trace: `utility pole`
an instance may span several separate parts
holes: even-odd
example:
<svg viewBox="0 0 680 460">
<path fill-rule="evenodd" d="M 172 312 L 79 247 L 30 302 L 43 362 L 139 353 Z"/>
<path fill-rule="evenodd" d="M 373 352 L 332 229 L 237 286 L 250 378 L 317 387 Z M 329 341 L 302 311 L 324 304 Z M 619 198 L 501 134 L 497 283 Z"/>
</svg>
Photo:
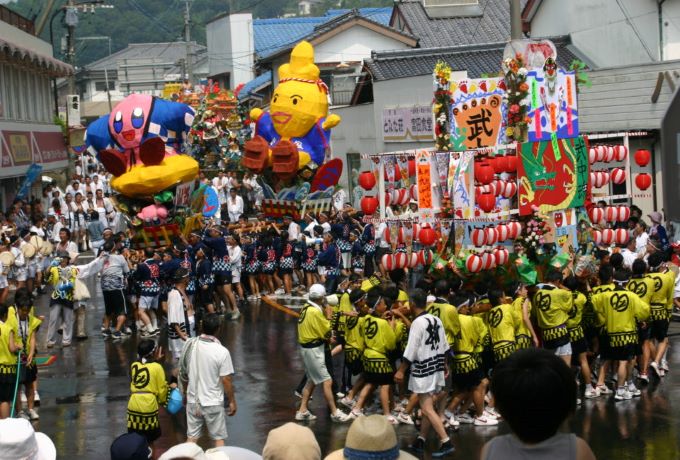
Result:
<svg viewBox="0 0 680 460">
<path fill-rule="evenodd" d="M 193 78 L 193 51 L 190 40 L 190 16 L 191 0 L 185 0 L 184 28 L 184 32 L 186 48 L 186 66 L 187 72 L 186 76 L 190 84 L 194 85 Z"/>
<path fill-rule="evenodd" d="M 521 7 L 520 0 L 510 0 L 510 10 L 511 32 L 511 40 L 517 40 L 522 39 Z"/>
<path fill-rule="evenodd" d="M 75 5 L 75 0 L 68 0 L 66 8 L 66 17 L 65 21 L 67 25 L 67 62 L 75 69 L 75 28 L 78 22 L 78 14 Z M 75 94 L 75 72 L 69 77 L 68 88 L 68 94 Z"/>
</svg>

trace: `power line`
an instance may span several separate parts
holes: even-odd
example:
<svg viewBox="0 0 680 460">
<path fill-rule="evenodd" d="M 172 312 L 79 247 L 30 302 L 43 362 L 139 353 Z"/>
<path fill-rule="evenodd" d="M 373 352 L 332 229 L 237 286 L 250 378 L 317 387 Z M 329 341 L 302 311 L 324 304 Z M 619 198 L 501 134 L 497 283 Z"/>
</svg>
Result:
<svg viewBox="0 0 680 460">
<path fill-rule="evenodd" d="M 617 5 L 626 19 L 626 21 L 630 26 L 633 30 L 638 39 L 649 56 L 652 61 L 656 61 L 656 57 L 652 54 L 646 43 L 641 36 L 637 28 L 633 22 L 629 20 L 629 15 L 627 11 L 622 4 L 620 0 L 616 0 Z"/>
</svg>

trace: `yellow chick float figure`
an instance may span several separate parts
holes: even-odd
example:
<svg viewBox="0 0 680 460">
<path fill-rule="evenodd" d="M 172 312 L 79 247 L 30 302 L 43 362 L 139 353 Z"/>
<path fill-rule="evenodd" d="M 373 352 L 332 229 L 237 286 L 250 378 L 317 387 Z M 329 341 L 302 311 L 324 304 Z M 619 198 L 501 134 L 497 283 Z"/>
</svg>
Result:
<svg viewBox="0 0 680 460">
<path fill-rule="evenodd" d="M 243 163 L 245 167 L 259 173 L 269 166 L 277 177 L 284 181 L 292 179 L 304 168 L 314 169 L 324 163 L 326 151 L 329 147 L 330 129 L 338 125 L 341 119 L 338 115 L 328 115 L 328 86 L 319 78 L 320 70 L 314 63 L 314 49 L 308 41 L 302 41 L 293 48 L 289 62 L 279 67 L 279 83 L 274 92 L 269 113 L 257 108 L 251 110 L 250 117 L 256 124 L 254 138 L 245 143 Z"/>
</svg>

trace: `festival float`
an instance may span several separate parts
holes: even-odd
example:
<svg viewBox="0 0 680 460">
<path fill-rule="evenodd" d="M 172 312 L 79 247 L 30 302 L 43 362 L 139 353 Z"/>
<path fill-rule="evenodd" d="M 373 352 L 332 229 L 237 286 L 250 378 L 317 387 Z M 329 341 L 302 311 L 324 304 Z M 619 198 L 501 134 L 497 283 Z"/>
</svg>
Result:
<svg viewBox="0 0 680 460">
<path fill-rule="evenodd" d="M 391 242 L 394 254 L 382 263 L 397 268 L 412 266 L 410 261 L 429 261 L 417 255 L 424 249 L 433 249 L 432 264 L 424 263 L 435 277 L 445 277 L 449 271 L 463 273 L 470 279 L 480 276 L 492 277 L 503 283 L 516 278 L 527 284 L 535 284 L 551 268 L 562 269 L 579 257 L 573 267 L 578 275 L 588 275 L 594 266 L 592 254 L 596 248 L 626 243 L 628 233 L 605 227 L 628 220 L 630 199 L 634 194 L 630 179 L 630 157 L 626 140 L 623 145 L 600 145 L 598 136 L 582 136 L 579 131 L 578 86 L 589 84 L 581 62 L 574 62 L 569 70 L 557 67 L 557 51 L 550 41 L 517 40 L 508 44 L 498 77 L 451 81 L 451 67 L 442 61 L 434 69 L 433 123 L 435 148 L 363 155 L 370 160 L 371 169 L 360 174 L 359 183 L 365 190 L 361 203 L 367 222 L 387 222 L 386 239 Z M 411 199 L 418 202 L 417 215 L 390 217 L 387 209 L 390 204 L 407 205 Z M 651 178 L 643 173 L 635 177 L 636 188 L 642 191 L 650 186 Z M 639 165 L 650 161 L 644 150 L 634 156 Z M 624 189 L 624 193 L 612 194 L 614 184 Z M 605 208 L 594 206 L 596 200 L 608 203 Z M 405 253 L 403 262 L 396 263 L 400 252 Z"/>
</svg>

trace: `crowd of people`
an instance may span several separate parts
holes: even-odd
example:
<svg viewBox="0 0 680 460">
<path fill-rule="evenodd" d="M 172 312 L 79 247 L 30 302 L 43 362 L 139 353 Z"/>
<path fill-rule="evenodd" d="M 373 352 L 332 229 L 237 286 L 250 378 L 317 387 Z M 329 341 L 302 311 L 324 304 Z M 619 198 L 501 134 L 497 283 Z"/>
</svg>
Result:
<svg viewBox="0 0 680 460">
<path fill-rule="evenodd" d="M 405 244 L 389 241 L 386 223 L 367 223 L 348 203 L 296 220 L 290 214 L 277 221 L 261 213 L 262 189 L 255 176 L 220 172 L 214 179 L 198 178 L 206 186 L 215 188 L 222 209 L 201 228 L 172 240 L 167 247 L 135 247 L 130 221 L 113 199 L 107 177 L 88 167 L 89 175 L 74 179 L 65 190 L 48 184 L 40 198 L 17 202 L 1 217 L 0 332 L 0 419 L 14 413 L 31 421 L 39 418 L 35 405 L 37 395 L 36 334 L 47 318 L 46 347 L 71 346 L 72 338 L 87 339 L 85 318 L 88 293 L 83 281 L 97 276 L 104 303 L 100 332 L 105 339 L 118 342 L 139 334 L 138 359 L 133 365 L 127 429 L 141 435 L 150 447 L 160 435 L 158 413 L 175 387 L 187 395 L 188 441 L 196 441 L 204 428 L 219 448 L 226 437 L 224 394 L 228 401 L 227 416 L 237 413 L 231 376 L 234 372 L 229 353 L 217 339 L 221 319 L 236 321 L 251 302 L 262 300 L 284 304 L 294 296 L 306 300 L 298 319 L 298 340 L 305 373 L 296 392 L 301 401 L 293 419 L 303 423 L 317 418 L 308 407 L 315 387 L 320 385 L 333 422 L 345 423 L 376 411 L 389 424 L 417 425 L 419 432 L 410 449 L 422 453 L 432 430 L 440 442 L 431 454 L 438 458 L 455 450 L 449 434 L 462 424 L 493 427 L 505 418 L 517 434 L 530 418 L 512 421 L 512 403 L 500 401 L 504 389 L 494 390 L 492 377 L 527 349 L 543 349 L 558 357 L 578 379 L 580 387 L 568 388 L 561 413 L 565 418 L 579 400 L 612 395 L 617 402 L 640 396 L 640 387 L 667 374 L 668 327 L 677 297 L 676 280 L 680 243 L 671 243 L 659 212 L 649 214 L 650 227 L 636 211 L 626 225 L 631 235 L 627 245 L 596 249 L 597 270 L 576 274 L 577 254 L 565 269 L 546 271 L 540 284 L 528 285 L 487 275 L 465 275 L 452 264 L 437 272 L 427 268 L 391 269 L 382 264 L 382 255 L 407 250 Z M 158 336 L 167 334 L 170 371 L 166 375 Z M 35 312 L 36 297 L 50 295 L 48 318 Z M 488 448 L 488 458 L 496 458 L 509 445 L 498 442 Z M 554 438 L 554 431 L 538 439 L 533 431 L 519 440 L 532 443 Z M 13 397 L 18 368 L 23 369 L 21 398 Z M 141 372 L 153 376 L 142 386 L 136 385 L 134 375 Z M 414 212 L 409 208 L 391 208 L 392 215 Z"/>
</svg>

